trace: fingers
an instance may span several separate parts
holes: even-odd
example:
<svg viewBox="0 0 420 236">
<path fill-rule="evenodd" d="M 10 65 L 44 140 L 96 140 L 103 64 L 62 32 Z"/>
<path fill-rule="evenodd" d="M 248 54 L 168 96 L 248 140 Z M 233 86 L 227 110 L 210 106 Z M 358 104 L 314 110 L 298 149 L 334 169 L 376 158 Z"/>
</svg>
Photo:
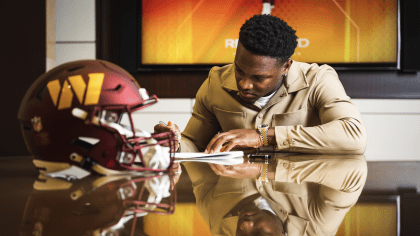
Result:
<svg viewBox="0 0 420 236">
<path fill-rule="evenodd" d="M 169 172 L 171 180 L 171 183 L 170 190 L 172 190 L 176 187 L 175 186 L 179 180 L 182 172 L 182 169 L 180 163 L 176 162 L 175 162 L 172 167 L 170 171 Z"/>
<path fill-rule="evenodd" d="M 224 176 L 229 176 L 233 174 L 234 174 L 234 166 L 230 165 L 226 166 L 219 164 L 208 163 L 210 167 L 217 175 Z"/>
<path fill-rule="evenodd" d="M 174 129 L 179 130 L 178 126 L 171 121 L 168 121 L 168 126 L 169 126 Z"/>
<path fill-rule="evenodd" d="M 158 124 L 154 126 L 154 132 L 157 133 L 161 133 L 166 132 L 172 129 L 170 127 L 163 124 Z"/>
<path fill-rule="evenodd" d="M 176 185 L 180 178 L 180 175 L 176 175 L 172 177 L 171 180 L 170 190 L 174 190 L 175 189 L 175 185 Z"/>
<path fill-rule="evenodd" d="M 218 175 L 222 174 L 221 173 L 221 171 L 217 168 L 222 168 L 219 166 L 223 166 L 218 164 L 209 163 L 210 168 Z"/>
<path fill-rule="evenodd" d="M 181 133 L 181 132 L 176 124 L 175 124 L 170 121 L 168 121 L 168 123 L 167 127 L 171 127 L 169 128 L 174 131 L 176 133 Z"/>
<path fill-rule="evenodd" d="M 176 152 L 176 149 L 177 151 L 179 147 L 179 143 L 181 139 L 181 133 L 177 125 L 169 121 L 167 125 L 162 122 L 154 126 L 154 131 L 156 134 L 160 133 L 164 133 L 172 130 L 173 131 L 175 135 L 174 140 L 175 138 L 175 146 L 171 152 Z M 162 140 L 168 139 L 169 137 L 169 135 L 162 135 L 164 136 L 156 137 L 155 135 L 155 139 L 159 141 Z M 165 146 L 169 146 L 169 143 L 163 143 L 160 145 Z"/>
<path fill-rule="evenodd" d="M 228 145 L 223 146 L 223 152 L 227 152 L 231 150 L 238 145 L 234 142 L 232 141 L 231 141 L 226 144 Z"/>
<path fill-rule="evenodd" d="M 230 165 L 226 166 L 218 164 L 215 164 L 209 163 L 210 168 L 218 175 L 223 176 L 234 178 L 249 178 L 253 179 L 257 178 L 260 174 L 263 167 L 263 164 L 253 164 L 245 163 L 237 165 Z"/>
<path fill-rule="evenodd" d="M 228 133 L 222 133 L 214 136 L 214 137 L 209 143 L 205 151 L 206 154 L 212 154 L 216 152 L 221 152 L 222 150 L 222 146 L 227 142 L 228 142 L 230 137 L 229 137 Z M 223 152 L 225 149 L 224 147 Z"/>
<path fill-rule="evenodd" d="M 224 134 L 220 134 L 216 135 L 208 145 L 205 151 L 206 154 L 212 154 L 218 152 L 227 152 L 231 150 L 235 147 L 238 146 L 238 141 L 240 140 L 237 140 L 235 135 L 231 134 L 223 133 Z"/>
<path fill-rule="evenodd" d="M 173 122 L 169 121 L 167 126 L 168 128 L 169 126 L 170 130 L 173 130 L 175 134 L 176 137 L 174 138 L 179 142 L 181 139 L 181 133 L 177 125 L 172 123 Z"/>
<path fill-rule="evenodd" d="M 154 132 L 157 133 L 168 132 L 166 131 L 173 130 L 175 132 L 180 132 L 180 131 L 177 125 L 169 121 L 167 125 L 163 124 L 163 122 L 154 126 Z"/>
<path fill-rule="evenodd" d="M 182 169 L 180 163 L 176 162 L 174 164 L 175 175 L 181 175 L 182 171 Z"/>
<path fill-rule="evenodd" d="M 263 144 L 259 134 L 257 130 L 253 129 L 239 129 L 235 130 L 231 130 L 227 132 L 217 134 L 213 138 L 209 143 L 206 148 L 205 153 L 210 154 L 221 151 L 225 151 L 226 152 L 231 150 L 236 147 L 247 148 L 245 147 L 257 148 L 262 146 Z M 222 148 L 225 144 L 227 146 Z"/>
<path fill-rule="evenodd" d="M 209 154 L 212 149 L 213 145 L 217 140 L 218 135 L 216 135 L 209 143 L 206 148 L 204 152 L 205 154 Z"/>
</svg>

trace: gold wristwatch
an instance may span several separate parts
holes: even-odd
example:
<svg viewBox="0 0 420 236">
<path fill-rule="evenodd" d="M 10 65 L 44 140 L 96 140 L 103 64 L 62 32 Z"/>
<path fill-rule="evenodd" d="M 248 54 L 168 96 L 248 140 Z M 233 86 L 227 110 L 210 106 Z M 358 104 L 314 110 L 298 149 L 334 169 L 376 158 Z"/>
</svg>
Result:
<svg viewBox="0 0 420 236">
<path fill-rule="evenodd" d="M 263 146 L 267 146 L 269 145 L 268 140 L 268 132 L 269 126 L 266 124 L 262 124 L 257 127 L 257 129 L 261 136 L 261 138 L 263 142 Z"/>
<path fill-rule="evenodd" d="M 258 179 L 259 182 L 262 183 L 267 183 L 268 181 L 268 166 L 269 162 L 268 162 L 269 160 L 268 155 L 265 155 L 265 159 L 262 170 L 261 169 L 261 173 Z"/>
</svg>

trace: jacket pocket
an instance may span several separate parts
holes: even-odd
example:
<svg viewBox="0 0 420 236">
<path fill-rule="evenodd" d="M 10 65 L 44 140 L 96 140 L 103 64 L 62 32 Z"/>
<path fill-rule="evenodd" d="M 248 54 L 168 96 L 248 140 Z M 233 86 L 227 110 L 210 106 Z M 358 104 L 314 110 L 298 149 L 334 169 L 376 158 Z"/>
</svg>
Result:
<svg viewBox="0 0 420 236">
<path fill-rule="evenodd" d="M 215 107 L 214 110 L 215 114 L 223 132 L 226 132 L 230 130 L 237 129 L 244 129 L 245 125 L 244 126 L 245 118 L 245 114 L 244 112 L 240 112 L 228 111 Z"/>
<path fill-rule="evenodd" d="M 290 126 L 301 125 L 306 126 L 308 122 L 308 112 L 306 107 L 303 108 L 297 111 L 287 113 L 275 114 L 274 114 L 272 118 L 272 122 L 271 127 L 278 126 Z"/>
<path fill-rule="evenodd" d="M 226 177 L 220 176 L 220 177 L 214 191 L 214 197 L 216 197 L 225 194 L 240 193 L 244 193 L 245 191 L 245 184 L 243 179 L 237 179 Z"/>
</svg>

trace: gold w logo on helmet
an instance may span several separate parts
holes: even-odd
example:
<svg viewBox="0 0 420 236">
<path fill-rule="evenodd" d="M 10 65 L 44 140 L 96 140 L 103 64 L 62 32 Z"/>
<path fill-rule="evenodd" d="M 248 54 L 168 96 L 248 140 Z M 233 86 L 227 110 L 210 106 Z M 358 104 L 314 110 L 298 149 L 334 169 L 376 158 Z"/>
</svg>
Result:
<svg viewBox="0 0 420 236">
<path fill-rule="evenodd" d="M 58 110 L 70 108 L 72 103 L 73 97 L 75 94 L 80 104 L 88 105 L 94 105 L 98 104 L 101 90 L 104 78 L 104 73 L 93 73 L 89 74 L 89 81 L 87 87 L 81 75 L 77 75 L 68 77 L 68 80 L 65 80 L 63 86 L 61 87 L 59 80 L 50 81 L 47 85 L 48 90 L 54 104 Z"/>
</svg>

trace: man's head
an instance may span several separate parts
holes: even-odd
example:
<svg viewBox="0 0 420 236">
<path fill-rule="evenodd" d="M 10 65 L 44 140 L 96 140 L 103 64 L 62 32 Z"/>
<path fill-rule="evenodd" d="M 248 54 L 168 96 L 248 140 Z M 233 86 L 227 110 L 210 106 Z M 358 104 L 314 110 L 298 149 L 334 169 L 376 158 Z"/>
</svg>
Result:
<svg viewBox="0 0 420 236">
<path fill-rule="evenodd" d="M 240 97 L 246 102 L 253 103 L 261 97 L 268 95 L 277 90 L 280 86 L 284 75 L 286 74 L 292 63 L 289 59 L 292 56 L 297 45 L 297 37 L 294 30 L 279 18 L 269 15 L 255 15 L 245 22 L 245 24 L 241 27 L 239 35 L 239 42 L 235 58 L 235 74 Z"/>
<path fill-rule="evenodd" d="M 259 236 L 280 235 L 284 235 L 283 225 L 279 218 L 275 215 L 269 211 L 260 209 L 253 204 L 249 204 L 241 209 L 239 213 L 239 219 L 237 224 L 237 228 L 236 235 L 239 236 L 252 235 Z"/>
<path fill-rule="evenodd" d="M 239 34 L 239 42 L 244 48 L 255 55 L 272 57 L 273 58 L 278 59 L 280 65 L 287 61 L 294 53 L 295 49 L 297 46 L 297 36 L 295 35 L 296 31 L 291 28 L 288 24 L 279 18 L 271 15 L 254 15 L 242 25 Z"/>
</svg>

